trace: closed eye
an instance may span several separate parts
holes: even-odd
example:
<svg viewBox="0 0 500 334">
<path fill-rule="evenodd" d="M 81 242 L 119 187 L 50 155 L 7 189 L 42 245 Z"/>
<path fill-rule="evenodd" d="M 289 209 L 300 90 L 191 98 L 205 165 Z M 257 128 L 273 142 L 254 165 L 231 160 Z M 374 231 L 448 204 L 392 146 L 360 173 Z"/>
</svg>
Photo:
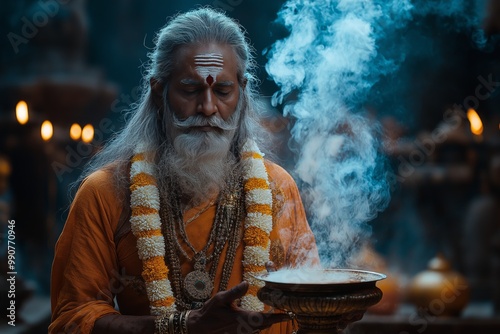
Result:
<svg viewBox="0 0 500 334">
<path fill-rule="evenodd" d="M 199 91 L 199 89 L 186 89 L 182 91 L 185 95 L 189 95 L 188 96 L 197 94 Z"/>
<path fill-rule="evenodd" d="M 216 93 L 221 96 L 226 96 L 230 94 L 231 92 L 232 91 L 217 90 L 216 89 Z"/>
</svg>

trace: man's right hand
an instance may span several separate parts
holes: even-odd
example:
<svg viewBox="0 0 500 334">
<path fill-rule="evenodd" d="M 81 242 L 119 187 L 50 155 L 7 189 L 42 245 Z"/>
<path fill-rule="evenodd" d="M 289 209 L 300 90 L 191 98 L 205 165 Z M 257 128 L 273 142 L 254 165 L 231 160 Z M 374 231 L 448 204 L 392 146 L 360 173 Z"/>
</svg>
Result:
<svg viewBox="0 0 500 334">
<path fill-rule="evenodd" d="M 236 300 L 244 296 L 248 289 L 248 282 L 243 282 L 227 291 L 223 291 L 218 293 L 206 302 L 201 309 L 191 311 L 187 321 L 188 333 L 227 334 L 242 334 L 251 333 L 258 330 L 266 328 L 275 323 L 290 320 L 290 317 L 286 314 L 270 314 L 243 310 L 234 304 Z"/>
</svg>

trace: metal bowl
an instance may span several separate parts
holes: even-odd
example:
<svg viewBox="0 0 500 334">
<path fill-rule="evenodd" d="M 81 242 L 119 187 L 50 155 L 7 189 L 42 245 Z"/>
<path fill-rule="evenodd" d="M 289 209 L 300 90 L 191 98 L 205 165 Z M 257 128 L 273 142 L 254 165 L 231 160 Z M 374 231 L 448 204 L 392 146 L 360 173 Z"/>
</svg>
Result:
<svg viewBox="0 0 500 334">
<path fill-rule="evenodd" d="M 327 333 L 340 333 L 350 323 L 361 319 L 367 308 L 379 302 L 382 296 L 382 291 L 376 287 L 376 282 L 386 278 L 386 275 L 369 271 L 350 269 L 325 269 L 323 270 L 292 270 L 285 272 L 272 272 L 255 278 L 265 282 L 265 286 L 258 291 L 258 298 L 264 303 L 278 309 L 291 312 L 295 315 L 299 329 L 298 334 Z"/>
</svg>

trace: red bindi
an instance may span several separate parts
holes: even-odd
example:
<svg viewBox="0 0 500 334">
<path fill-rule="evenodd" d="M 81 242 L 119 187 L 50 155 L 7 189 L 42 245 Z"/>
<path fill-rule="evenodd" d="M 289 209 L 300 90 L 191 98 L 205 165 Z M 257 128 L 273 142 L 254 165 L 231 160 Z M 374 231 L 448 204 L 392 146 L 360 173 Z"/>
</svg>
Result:
<svg viewBox="0 0 500 334">
<path fill-rule="evenodd" d="M 208 75 L 206 79 L 206 81 L 211 87 L 212 83 L 213 85 L 214 79 L 211 75 Z"/>
</svg>

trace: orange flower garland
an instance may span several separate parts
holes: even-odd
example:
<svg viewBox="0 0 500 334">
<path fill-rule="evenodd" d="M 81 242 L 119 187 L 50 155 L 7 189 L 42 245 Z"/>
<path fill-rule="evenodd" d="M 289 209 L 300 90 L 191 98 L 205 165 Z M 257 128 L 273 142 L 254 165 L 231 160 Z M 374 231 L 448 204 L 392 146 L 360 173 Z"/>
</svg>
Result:
<svg viewBox="0 0 500 334">
<path fill-rule="evenodd" d="M 245 205 L 246 211 L 245 228 L 243 236 L 243 240 L 245 244 L 243 255 L 243 279 L 249 283 L 249 289 L 246 295 L 242 297 L 241 302 L 242 308 L 254 311 L 264 311 L 264 305 L 257 297 L 257 292 L 264 284 L 262 280 L 258 280 L 253 276 L 258 276 L 266 273 L 265 264 L 269 261 L 270 257 L 269 251 L 270 247 L 270 241 L 269 236 L 272 229 L 272 194 L 270 188 L 268 176 L 264 163 L 263 155 L 257 146 L 254 142 L 247 142 L 243 149 L 242 159 L 244 164 L 243 175 L 243 183 L 245 195 Z"/>
<path fill-rule="evenodd" d="M 172 313 L 176 311 L 176 305 L 168 275 L 168 268 L 165 262 L 165 251 L 164 238 L 161 231 L 161 222 L 159 214 L 160 204 L 159 193 L 154 175 L 154 167 L 146 158 L 145 153 L 137 152 L 132 159 L 130 175 L 131 205 L 132 215 L 130 220 L 133 234 L 137 237 L 138 254 L 143 263 L 142 276 L 146 283 L 146 287 L 152 315 L 163 315 Z M 272 229 L 272 198 L 268 176 L 264 163 L 263 155 L 254 142 L 247 142 L 243 149 L 243 176 L 246 214 L 243 239 L 245 245 L 243 255 L 243 279 L 249 283 L 249 289 L 246 295 L 241 298 L 241 308 L 254 311 L 264 311 L 264 305 L 256 296 L 258 290 L 263 286 L 263 282 L 253 277 L 266 273 L 265 265 L 269 260 L 270 241 L 269 236 Z"/>
<path fill-rule="evenodd" d="M 159 315 L 168 314 L 176 311 L 175 299 L 172 292 L 170 283 L 168 279 L 168 268 L 164 261 L 165 251 L 164 240 L 161 229 L 161 222 L 159 214 L 159 207 L 160 205 L 158 189 L 153 174 L 153 166 L 146 160 L 145 155 L 139 153 L 134 156 L 132 160 L 130 175 L 131 183 L 131 206 L 132 212 L 130 220 L 132 232 L 137 238 L 138 257 L 142 260 L 143 266 L 142 276 L 145 281 L 148 298 L 150 302 L 150 310 L 152 315 Z"/>
</svg>

